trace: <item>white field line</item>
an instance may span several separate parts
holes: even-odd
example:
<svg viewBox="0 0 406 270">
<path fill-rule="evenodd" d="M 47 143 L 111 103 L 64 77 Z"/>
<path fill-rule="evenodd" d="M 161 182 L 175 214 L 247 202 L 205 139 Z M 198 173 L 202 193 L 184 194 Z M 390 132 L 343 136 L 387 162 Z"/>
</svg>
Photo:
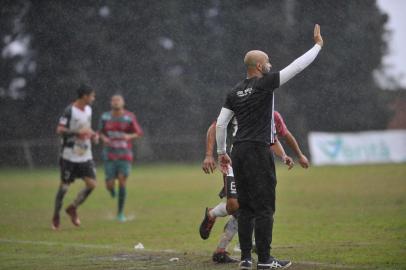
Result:
<svg viewBox="0 0 406 270">
<path fill-rule="evenodd" d="M 42 245 L 47 246 L 64 246 L 69 247 L 86 248 L 107 249 L 113 249 L 114 247 L 110 245 L 103 245 L 91 244 L 71 243 L 62 243 L 58 242 L 40 241 L 24 240 L 6 239 L 1 239 L 0 237 L 0 243 L 4 243 L 23 244 Z"/>
<path fill-rule="evenodd" d="M 106 245 L 94 244 L 68 243 L 53 242 L 47 241 L 20 240 L 14 239 L 6 239 L 0 238 L 0 243 L 21 244 L 39 245 L 46 246 L 60 246 L 80 248 L 91 249 L 130 249 L 125 247 L 121 246 Z M 340 269 L 368 269 L 365 267 L 353 266 L 349 266 L 334 264 L 323 263 L 302 261 L 303 262 L 293 262 L 294 264 L 298 264 L 310 266 L 326 267 Z M 183 253 L 175 250 L 157 250 L 149 249 L 137 250 L 131 249 L 135 252 L 150 252 L 173 253 Z M 194 254 L 199 255 L 199 253 L 191 252 Z M 202 256 L 206 256 L 206 254 L 201 254 Z"/>
<path fill-rule="evenodd" d="M 56 242 L 44 241 L 24 240 L 10 239 L 6 239 L 0 238 L 0 243 L 21 244 L 41 245 L 44 246 L 56 246 L 73 247 L 77 248 L 94 249 L 125 249 L 130 250 L 132 249 L 125 246 L 104 245 L 100 244 L 93 244 L 71 243 L 66 243 Z M 168 249 L 164 250 L 142 249 L 138 250 L 134 250 L 137 251 L 158 252 L 165 253 L 182 253 L 175 250 Z"/>
</svg>

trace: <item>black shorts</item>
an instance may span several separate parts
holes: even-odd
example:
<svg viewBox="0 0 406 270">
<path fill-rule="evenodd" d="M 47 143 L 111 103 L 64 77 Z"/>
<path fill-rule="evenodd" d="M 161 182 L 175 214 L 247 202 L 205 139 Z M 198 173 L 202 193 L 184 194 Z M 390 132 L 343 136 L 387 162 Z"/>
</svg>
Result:
<svg viewBox="0 0 406 270">
<path fill-rule="evenodd" d="M 84 162 L 72 162 L 64 159 L 60 159 L 60 166 L 61 178 L 62 182 L 69 184 L 74 182 L 76 178 L 82 178 L 82 179 L 86 177 L 94 179 L 96 179 L 96 171 L 94 162 L 91 160 Z"/>
<path fill-rule="evenodd" d="M 224 185 L 219 194 L 219 197 L 222 198 L 226 197 L 228 199 L 237 199 L 238 197 L 237 191 L 236 188 L 235 178 L 232 176 L 227 176 L 223 175 L 223 179 Z"/>
</svg>

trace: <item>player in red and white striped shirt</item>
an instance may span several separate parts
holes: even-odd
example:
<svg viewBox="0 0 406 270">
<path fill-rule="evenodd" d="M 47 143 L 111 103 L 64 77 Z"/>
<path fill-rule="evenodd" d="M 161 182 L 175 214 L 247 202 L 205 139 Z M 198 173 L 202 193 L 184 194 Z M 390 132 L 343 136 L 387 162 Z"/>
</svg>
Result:
<svg viewBox="0 0 406 270">
<path fill-rule="evenodd" d="M 124 207 L 126 195 L 126 182 L 131 170 L 131 163 L 133 160 L 132 145 L 132 141 L 143 136 L 143 131 L 138 122 L 134 114 L 124 109 L 125 103 L 123 96 L 116 94 L 111 97 L 111 110 L 102 114 L 99 126 L 100 137 L 104 143 L 103 156 L 105 172 L 106 186 L 112 196 L 115 197 L 115 180 L 118 179 L 119 186 L 118 191 L 118 208 L 117 219 L 122 222 L 126 221 L 126 218 L 124 214 Z"/>
</svg>

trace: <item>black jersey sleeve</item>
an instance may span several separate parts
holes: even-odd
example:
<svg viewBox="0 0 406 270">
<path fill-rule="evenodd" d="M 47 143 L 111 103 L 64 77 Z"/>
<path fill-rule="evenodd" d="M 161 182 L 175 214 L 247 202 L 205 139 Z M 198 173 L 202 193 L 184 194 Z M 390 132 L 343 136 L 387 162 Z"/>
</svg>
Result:
<svg viewBox="0 0 406 270">
<path fill-rule="evenodd" d="M 68 128 L 69 128 L 70 121 L 72 116 L 72 107 L 70 106 L 68 106 L 64 111 L 62 115 L 60 116 L 59 120 L 58 125 L 61 126 Z"/>
<path fill-rule="evenodd" d="M 225 103 L 224 103 L 223 107 L 233 111 L 233 97 L 232 93 L 228 93 L 226 97 Z"/>
<path fill-rule="evenodd" d="M 264 74 L 264 76 L 258 80 L 257 87 L 261 88 L 265 90 L 273 90 L 279 87 L 280 83 L 280 76 L 279 72 L 274 72 L 270 73 Z"/>
</svg>

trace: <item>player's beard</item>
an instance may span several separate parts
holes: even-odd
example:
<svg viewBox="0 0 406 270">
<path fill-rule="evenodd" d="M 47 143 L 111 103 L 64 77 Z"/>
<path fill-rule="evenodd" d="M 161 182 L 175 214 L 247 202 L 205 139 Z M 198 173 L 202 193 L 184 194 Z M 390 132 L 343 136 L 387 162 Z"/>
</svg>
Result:
<svg viewBox="0 0 406 270">
<path fill-rule="evenodd" d="M 262 68 L 261 72 L 263 73 L 261 74 L 268 74 L 270 71 L 270 67 L 266 65 L 265 64 Z"/>
</svg>

